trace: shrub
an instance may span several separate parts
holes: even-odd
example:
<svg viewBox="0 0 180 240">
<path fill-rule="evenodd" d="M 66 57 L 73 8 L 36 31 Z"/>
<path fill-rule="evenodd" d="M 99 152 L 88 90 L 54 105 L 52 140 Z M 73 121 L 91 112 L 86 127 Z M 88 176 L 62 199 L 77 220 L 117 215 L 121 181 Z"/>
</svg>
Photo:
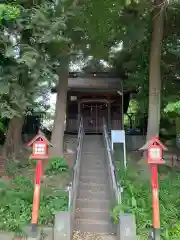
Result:
<svg viewBox="0 0 180 240">
<path fill-rule="evenodd" d="M 22 168 L 27 168 L 25 167 L 29 166 L 29 162 L 27 161 L 28 162 L 24 162 L 16 160 L 6 160 L 5 165 L 5 171 L 8 176 L 13 176 L 19 174 L 20 174 Z"/>
<path fill-rule="evenodd" d="M 48 162 L 47 166 L 45 168 L 45 173 L 48 174 L 57 174 L 61 172 L 67 172 L 68 170 L 68 166 L 64 158 L 62 157 L 53 157 L 49 159 Z"/>
<path fill-rule="evenodd" d="M 118 169 L 119 175 L 121 178 L 121 183 L 124 189 L 123 196 L 123 203 L 117 206 L 113 209 L 111 215 L 117 223 L 120 212 L 130 212 L 136 215 L 138 239 L 145 240 L 148 236 L 148 231 L 151 226 L 152 218 L 152 210 L 151 187 L 150 182 L 146 180 L 142 181 L 137 173 L 139 169 L 135 169 L 131 164 L 126 172 L 121 169 Z M 170 170 L 164 166 L 158 168 L 161 176 L 159 182 L 160 190 L 160 203 L 161 231 L 161 239 L 166 240 L 175 240 L 180 239 L 180 189 L 180 173 Z"/>
<path fill-rule="evenodd" d="M 26 177 L 19 176 L 14 179 L 8 182 L 0 181 L 0 230 L 12 231 L 16 231 L 21 232 L 24 226 L 30 223 L 32 210 L 33 192 L 34 187 L 32 183 Z M 59 191 L 53 192 L 46 189 L 42 187 L 41 190 L 41 195 L 39 217 L 39 224 L 47 224 L 53 222 L 54 214 L 58 211 L 62 211 L 67 209 L 68 203 L 68 198 L 67 193 L 63 191 Z"/>
</svg>

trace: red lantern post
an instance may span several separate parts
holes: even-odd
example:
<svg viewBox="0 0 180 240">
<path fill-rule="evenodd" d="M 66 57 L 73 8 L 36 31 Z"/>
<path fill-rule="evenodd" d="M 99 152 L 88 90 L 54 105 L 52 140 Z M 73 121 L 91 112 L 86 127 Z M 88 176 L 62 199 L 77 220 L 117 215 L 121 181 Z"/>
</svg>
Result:
<svg viewBox="0 0 180 240">
<path fill-rule="evenodd" d="M 153 229 L 153 234 L 152 239 L 155 240 L 160 240 L 160 222 L 159 203 L 159 195 L 158 176 L 158 164 L 164 164 L 165 162 L 163 159 L 163 150 L 166 151 L 167 149 L 159 140 L 159 139 L 156 135 L 152 140 L 148 141 L 140 150 L 148 152 L 147 153 L 147 163 L 150 164 L 151 168 L 151 176 L 152 194 L 152 198 L 153 218 L 153 223 L 152 221 Z"/>
<path fill-rule="evenodd" d="M 40 188 L 41 178 L 43 174 L 43 165 L 42 161 L 48 159 L 48 146 L 52 146 L 50 142 L 46 139 L 46 137 L 40 134 L 39 134 L 33 138 L 28 144 L 27 146 L 32 146 L 33 153 L 30 158 L 33 159 L 37 160 L 36 168 L 35 185 L 33 203 L 32 214 L 32 218 L 31 222 L 32 226 L 32 232 L 36 232 L 38 221 L 39 208 L 40 200 Z"/>
</svg>

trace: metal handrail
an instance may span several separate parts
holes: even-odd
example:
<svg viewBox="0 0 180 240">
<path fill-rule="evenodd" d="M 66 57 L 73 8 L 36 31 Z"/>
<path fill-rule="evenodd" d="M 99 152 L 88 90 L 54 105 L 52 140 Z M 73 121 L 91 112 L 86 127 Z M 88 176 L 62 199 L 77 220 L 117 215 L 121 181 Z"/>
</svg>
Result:
<svg viewBox="0 0 180 240">
<path fill-rule="evenodd" d="M 120 182 L 120 179 L 119 181 L 117 173 L 113 156 L 113 154 L 111 146 L 111 141 L 109 136 L 107 127 L 105 119 L 103 117 L 103 134 L 106 148 L 107 152 L 108 160 L 108 165 L 110 169 L 110 175 L 114 192 L 116 199 L 117 203 L 119 204 L 121 203 L 122 195 L 121 197 L 122 189 Z"/>
<path fill-rule="evenodd" d="M 79 176 L 80 164 L 82 148 L 83 139 L 84 135 L 83 120 L 81 117 L 78 133 L 77 144 L 77 148 L 75 160 L 73 171 L 73 179 L 69 186 L 69 199 L 68 208 L 70 212 L 72 209 L 73 200 L 74 202 L 76 199 L 77 190 L 79 182 Z"/>
</svg>

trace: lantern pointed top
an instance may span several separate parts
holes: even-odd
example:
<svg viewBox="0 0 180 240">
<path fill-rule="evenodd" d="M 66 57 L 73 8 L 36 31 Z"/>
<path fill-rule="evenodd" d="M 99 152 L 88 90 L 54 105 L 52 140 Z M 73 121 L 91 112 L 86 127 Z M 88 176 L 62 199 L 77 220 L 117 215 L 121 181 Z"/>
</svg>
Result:
<svg viewBox="0 0 180 240">
<path fill-rule="evenodd" d="M 32 146 L 34 142 L 40 139 L 43 139 L 40 141 L 44 141 L 47 145 L 52 147 L 53 146 L 50 142 L 46 137 L 43 132 L 42 132 L 39 130 L 37 135 L 27 144 L 28 147 Z"/>
<path fill-rule="evenodd" d="M 167 151 L 168 150 L 164 144 L 160 141 L 158 136 L 153 137 L 151 140 L 150 140 L 145 143 L 139 150 L 141 151 L 145 151 L 149 149 L 152 145 L 156 143 L 158 145 L 165 151 Z"/>
</svg>

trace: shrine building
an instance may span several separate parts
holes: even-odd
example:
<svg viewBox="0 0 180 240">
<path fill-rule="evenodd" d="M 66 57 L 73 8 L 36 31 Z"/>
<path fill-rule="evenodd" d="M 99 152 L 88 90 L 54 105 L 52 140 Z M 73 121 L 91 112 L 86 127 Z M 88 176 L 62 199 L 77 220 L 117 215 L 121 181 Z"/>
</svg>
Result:
<svg viewBox="0 0 180 240">
<path fill-rule="evenodd" d="M 65 133 L 77 133 L 79 125 L 79 121 L 81 117 L 83 118 L 84 126 L 85 133 L 94 134 L 101 134 L 103 125 L 103 117 L 105 118 L 109 131 L 112 130 L 123 129 L 123 125 L 124 113 L 126 113 L 129 104 L 130 96 L 130 92 L 123 89 L 123 81 L 109 73 L 90 73 L 82 74 L 72 72 L 74 73 L 69 73 L 68 86 L 67 101 L 66 122 L 66 126 Z M 52 89 L 52 93 L 56 93 L 56 88 Z"/>
</svg>

